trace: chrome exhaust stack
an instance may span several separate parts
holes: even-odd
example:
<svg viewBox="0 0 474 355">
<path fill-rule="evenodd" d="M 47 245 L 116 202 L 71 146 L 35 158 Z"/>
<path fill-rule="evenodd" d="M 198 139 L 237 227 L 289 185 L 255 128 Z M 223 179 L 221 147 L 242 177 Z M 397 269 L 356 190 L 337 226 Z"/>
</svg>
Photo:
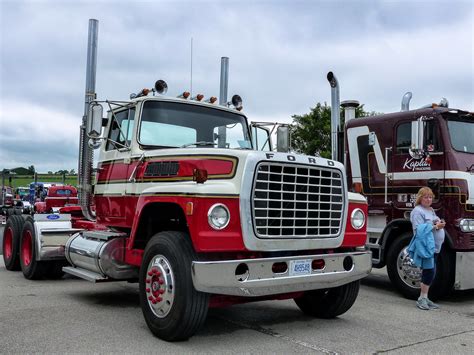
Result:
<svg viewBox="0 0 474 355">
<path fill-rule="evenodd" d="M 91 200 L 92 188 L 91 184 L 92 176 L 93 150 L 88 144 L 88 138 L 86 130 L 90 119 L 90 109 L 91 103 L 96 97 L 95 89 L 96 79 L 97 54 L 98 36 L 98 20 L 89 19 L 88 45 L 87 56 L 86 79 L 85 98 L 84 113 L 81 127 L 80 128 L 79 158 L 78 171 L 78 191 L 79 201 L 84 217 L 91 221 L 95 221 L 95 212 L 91 210 Z"/>
<path fill-rule="evenodd" d="M 402 99 L 401 106 L 401 111 L 409 111 L 409 105 L 412 97 L 412 93 L 410 92 L 406 92 L 403 97 Z"/>
<path fill-rule="evenodd" d="M 331 87 L 331 156 L 332 160 L 338 160 L 338 134 L 340 123 L 340 108 L 339 87 L 337 79 L 333 73 L 328 71 L 327 78 Z"/>
<path fill-rule="evenodd" d="M 229 58 L 227 57 L 221 57 L 221 65 L 220 84 L 219 105 L 227 105 L 228 87 L 229 65 Z"/>
</svg>

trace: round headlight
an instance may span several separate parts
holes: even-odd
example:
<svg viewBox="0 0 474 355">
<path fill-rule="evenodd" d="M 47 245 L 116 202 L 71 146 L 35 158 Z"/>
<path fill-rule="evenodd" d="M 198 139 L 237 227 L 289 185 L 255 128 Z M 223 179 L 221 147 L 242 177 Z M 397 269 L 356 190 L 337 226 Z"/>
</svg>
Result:
<svg viewBox="0 0 474 355">
<path fill-rule="evenodd" d="M 464 219 L 461 219 L 459 224 L 461 231 L 465 232 L 468 231 L 469 227 L 468 225 L 468 221 Z"/>
<path fill-rule="evenodd" d="M 230 220 L 230 213 L 228 209 L 225 205 L 221 204 L 215 204 L 209 209 L 208 214 L 208 222 L 209 224 L 213 229 L 220 230 L 226 227 L 228 224 Z"/>
<path fill-rule="evenodd" d="M 357 230 L 362 228 L 364 226 L 365 222 L 365 215 L 361 209 L 357 208 L 353 210 L 351 214 L 351 224 L 353 228 Z"/>
<path fill-rule="evenodd" d="M 469 231 L 472 231 L 470 232 L 474 231 L 474 220 L 469 220 Z"/>
</svg>

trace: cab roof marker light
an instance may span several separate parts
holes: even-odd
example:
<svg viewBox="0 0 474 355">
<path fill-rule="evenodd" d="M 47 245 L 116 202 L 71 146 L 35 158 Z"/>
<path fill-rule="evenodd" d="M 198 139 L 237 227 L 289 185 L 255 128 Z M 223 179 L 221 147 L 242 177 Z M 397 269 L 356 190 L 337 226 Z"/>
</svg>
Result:
<svg viewBox="0 0 474 355">
<path fill-rule="evenodd" d="M 151 90 L 146 88 L 143 88 L 138 94 L 132 93 L 130 95 L 130 99 L 133 99 L 145 96 L 147 96 Z"/>
<path fill-rule="evenodd" d="M 190 95 L 190 92 L 185 91 L 180 95 L 177 97 L 180 98 L 188 99 Z"/>
<path fill-rule="evenodd" d="M 204 97 L 204 95 L 202 94 L 197 94 L 196 96 L 192 98 L 193 100 L 197 101 L 201 101 Z"/>
<path fill-rule="evenodd" d="M 212 96 L 207 100 L 205 100 L 205 102 L 213 104 L 217 101 L 217 97 L 213 96 Z"/>
</svg>

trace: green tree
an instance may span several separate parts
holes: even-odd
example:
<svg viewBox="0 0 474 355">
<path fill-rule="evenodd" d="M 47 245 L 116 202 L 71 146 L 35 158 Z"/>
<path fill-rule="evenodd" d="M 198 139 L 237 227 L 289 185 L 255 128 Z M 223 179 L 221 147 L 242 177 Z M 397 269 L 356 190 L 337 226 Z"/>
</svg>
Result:
<svg viewBox="0 0 474 355">
<path fill-rule="evenodd" d="M 27 168 L 30 174 L 34 174 L 35 173 L 35 169 L 34 165 L 32 165 Z"/>
<path fill-rule="evenodd" d="M 317 103 L 315 107 L 310 109 L 309 113 L 301 115 L 293 115 L 292 132 L 292 147 L 296 150 L 307 155 L 319 155 L 325 158 L 331 158 L 331 107 L 325 104 Z M 356 117 L 372 116 L 379 113 L 365 111 L 363 104 L 356 109 Z M 341 107 L 341 124 L 344 125 L 344 109 Z"/>
</svg>

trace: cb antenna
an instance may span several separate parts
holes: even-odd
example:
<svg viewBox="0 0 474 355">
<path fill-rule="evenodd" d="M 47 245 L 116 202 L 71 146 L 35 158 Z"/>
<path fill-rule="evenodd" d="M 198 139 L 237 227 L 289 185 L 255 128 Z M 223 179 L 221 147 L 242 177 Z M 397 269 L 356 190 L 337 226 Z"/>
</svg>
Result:
<svg viewBox="0 0 474 355">
<path fill-rule="evenodd" d="M 192 98 L 193 92 L 192 88 L 193 70 L 193 37 L 191 37 L 190 56 L 191 54 L 190 63 L 190 95 Z"/>
</svg>

